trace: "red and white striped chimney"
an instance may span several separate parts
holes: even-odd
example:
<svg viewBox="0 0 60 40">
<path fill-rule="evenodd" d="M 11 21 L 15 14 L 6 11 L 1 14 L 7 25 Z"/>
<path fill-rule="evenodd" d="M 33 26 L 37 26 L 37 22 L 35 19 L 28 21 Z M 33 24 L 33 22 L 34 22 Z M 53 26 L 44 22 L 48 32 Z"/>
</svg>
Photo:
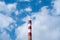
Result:
<svg viewBox="0 0 60 40">
<path fill-rule="evenodd" d="M 32 23 L 31 20 L 28 20 L 28 40 L 32 40 L 32 26 L 31 28 Z"/>
</svg>

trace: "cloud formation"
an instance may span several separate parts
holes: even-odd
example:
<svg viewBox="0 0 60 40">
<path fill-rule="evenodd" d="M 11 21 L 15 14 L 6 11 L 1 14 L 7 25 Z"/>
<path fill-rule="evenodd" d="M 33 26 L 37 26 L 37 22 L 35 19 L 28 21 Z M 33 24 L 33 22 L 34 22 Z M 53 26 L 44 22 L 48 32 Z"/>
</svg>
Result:
<svg viewBox="0 0 60 40">
<path fill-rule="evenodd" d="M 3 13 L 5 14 L 9 12 L 6 4 L 4 3 L 6 2 L 0 2 L 0 13 L 4 12 Z"/>
<path fill-rule="evenodd" d="M 59 32 L 60 34 L 59 29 L 60 31 L 60 16 L 57 15 L 60 15 L 60 11 L 58 10 L 60 10 L 60 6 L 59 5 L 60 1 L 59 0 L 55 0 L 54 2 L 53 0 L 52 8 L 53 6 L 52 11 L 49 9 L 48 10 L 48 6 L 43 6 L 39 12 L 37 12 L 33 13 L 31 17 L 32 19 L 32 40 L 59 40 L 60 38 L 59 39 L 60 35 Z M 7 14 L 7 15 L 11 15 L 7 13 L 15 12 L 15 10 L 17 14 L 15 15 L 18 15 L 18 11 L 16 11 L 16 4 L 14 3 L 15 4 L 10 4 L 6 5 L 4 2 L 0 2 L 0 8 L 3 8 L 1 9 L 0 10 L 1 14 L 0 12 L 0 31 L 5 29 L 2 28 L 5 28 L 11 23 L 14 21 L 16 20 L 14 20 L 10 17 L 5 15 L 3 15 L 3 12 Z M 16 32 L 17 37 L 16 40 L 27 40 L 28 37 L 27 34 L 28 33 L 27 28 L 28 27 L 27 24 L 28 26 L 27 21 L 29 20 L 29 18 L 27 15 L 24 19 L 23 17 L 23 21 L 27 22 L 26 23 L 21 26 L 20 26 L 15 30 Z M 9 35 L 6 34 L 8 33 L 1 31 L 3 32 L 0 37 L 2 38 L 2 40 L 4 40 L 3 37 L 5 34 L 6 38 L 5 39 L 8 37 L 8 39 L 7 40 L 11 39 Z M 31 10 L 29 8 L 25 10 Z M 51 12 L 52 16 L 50 14 Z M 5 12 L 5 10 L 6 10 L 6 11 Z"/>
<path fill-rule="evenodd" d="M 50 9 L 48 9 L 48 6 L 44 6 L 42 7 L 40 12 L 37 12 L 33 14 L 33 15 L 31 16 L 32 17 L 32 33 L 33 35 L 32 35 L 32 40 L 59 40 L 60 38 L 59 38 L 60 37 L 60 34 L 59 34 L 60 32 L 59 31 L 60 30 L 60 27 L 59 26 L 60 26 L 60 16 L 57 15 L 60 15 L 59 13 L 59 1 L 58 0 L 55 0 L 53 3 L 55 4 L 53 5 L 52 12 L 51 11 Z M 17 28 L 16 33 L 17 33 L 17 38 L 19 40 L 19 38 L 25 40 L 27 39 L 27 35 L 26 35 L 27 34 L 27 25 L 26 24 L 28 20 L 28 16 L 24 18 L 23 21 L 25 21 L 26 22 L 24 25 L 22 25 L 22 27 Z M 52 13 L 52 16 L 49 14 Z M 56 15 L 55 17 L 54 15 Z M 55 2 L 55 1 L 57 1 Z M 24 35 L 22 36 L 22 35 Z M 58 4 L 58 5 L 57 5 Z M 57 6 L 58 6 L 58 7 Z M 19 35 L 20 35 L 20 36 Z M 26 38 L 25 37 L 26 37 Z M 24 39 L 25 38 L 25 39 Z"/>
<path fill-rule="evenodd" d="M 60 15 L 60 7 L 59 3 L 60 5 L 60 0 L 54 0 L 53 2 L 52 0 L 52 4 L 53 8 L 52 11 L 53 15 Z"/>
<path fill-rule="evenodd" d="M 11 15 L 13 11 L 14 13 L 16 10 L 16 3 L 10 4 L 5 4 L 5 2 L 3 1 L 1 2 L 0 0 L 0 13 L 10 16 L 8 15 Z"/>
<path fill-rule="evenodd" d="M 5 4 L 5 2 L 0 2 L 0 40 L 11 40 L 11 38 L 10 35 L 5 31 L 5 28 L 8 28 L 9 29 L 9 26 L 10 24 L 15 22 L 15 20 L 13 20 L 14 19 L 9 16 L 11 14 L 12 8 L 13 7 L 14 10 L 16 10 L 14 9 L 15 6 L 12 6 L 12 7 L 10 6 L 8 9 L 8 5 L 7 4 Z M 10 5 L 10 4 L 9 4 Z M 13 5 L 13 4 L 12 4 Z M 11 7 L 11 8 L 10 7 Z M 10 9 L 9 8 L 10 8 Z M 10 9 L 11 9 L 11 10 Z M 10 14 L 9 13 L 10 13 Z M 8 15 L 9 14 L 9 15 Z M 13 28 L 13 27 L 12 28 Z M 11 30 L 11 29 L 10 30 Z"/>
</svg>

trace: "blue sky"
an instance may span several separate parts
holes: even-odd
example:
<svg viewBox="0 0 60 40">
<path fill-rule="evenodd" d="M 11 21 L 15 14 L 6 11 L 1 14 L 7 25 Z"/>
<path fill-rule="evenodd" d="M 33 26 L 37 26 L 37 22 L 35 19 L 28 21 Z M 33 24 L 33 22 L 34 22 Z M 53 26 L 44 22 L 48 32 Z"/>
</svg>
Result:
<svg viewBox="0 0 60 40">
<path fill-rule="evenodd" d="M 32 23 L 32 40 L 60 40 L 60 33 L 59 35 L 60 31 L 59 32 L 60 28 L 60 7 L 59 3 L 60 5 L 60 0 L 0 0 L 0 33 L 1 37 L 0 35 L 0 40 L 27 40 L 28 36 L 27 38 L 27 31 L 28 33 L 27 26 L 28 26 L 27 22 L 31 17 Z"/>
</svg>

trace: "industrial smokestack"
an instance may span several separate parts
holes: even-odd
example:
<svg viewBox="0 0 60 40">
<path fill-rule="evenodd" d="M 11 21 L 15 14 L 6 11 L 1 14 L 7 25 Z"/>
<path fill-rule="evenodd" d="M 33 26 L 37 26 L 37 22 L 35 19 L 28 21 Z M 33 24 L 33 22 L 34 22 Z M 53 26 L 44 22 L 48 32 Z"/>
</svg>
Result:
<svg viewBox="0 0 60 40">
<path fill-rule="evenodd" d="M 31 20 L 28 20 L 28 40 L 32 40 L 32 26 L 31 28 L 32 23 Z"/>
</svg>

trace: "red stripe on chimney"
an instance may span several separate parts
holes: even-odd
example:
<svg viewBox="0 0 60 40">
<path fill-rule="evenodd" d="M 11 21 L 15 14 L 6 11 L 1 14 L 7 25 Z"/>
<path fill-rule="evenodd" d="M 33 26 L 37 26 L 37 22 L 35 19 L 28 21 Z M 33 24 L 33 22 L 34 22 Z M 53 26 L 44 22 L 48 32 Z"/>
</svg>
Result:
<svg viewBox="0 0 60 40">
<path fill-rule="evenodd" d="M 31 24 L 32 23 L 30 19 L 28 22 L 28 24 Z"/>
<path fill-rule="evenodd" d="M 28 28 L 28 29 L 32 29 L 30 25 Z"/>
<path fill-rule="evenodd" d="M 28 36 L 31 36 L 32 35 L 31 32 L 28 32 Z"/>
</svg>

